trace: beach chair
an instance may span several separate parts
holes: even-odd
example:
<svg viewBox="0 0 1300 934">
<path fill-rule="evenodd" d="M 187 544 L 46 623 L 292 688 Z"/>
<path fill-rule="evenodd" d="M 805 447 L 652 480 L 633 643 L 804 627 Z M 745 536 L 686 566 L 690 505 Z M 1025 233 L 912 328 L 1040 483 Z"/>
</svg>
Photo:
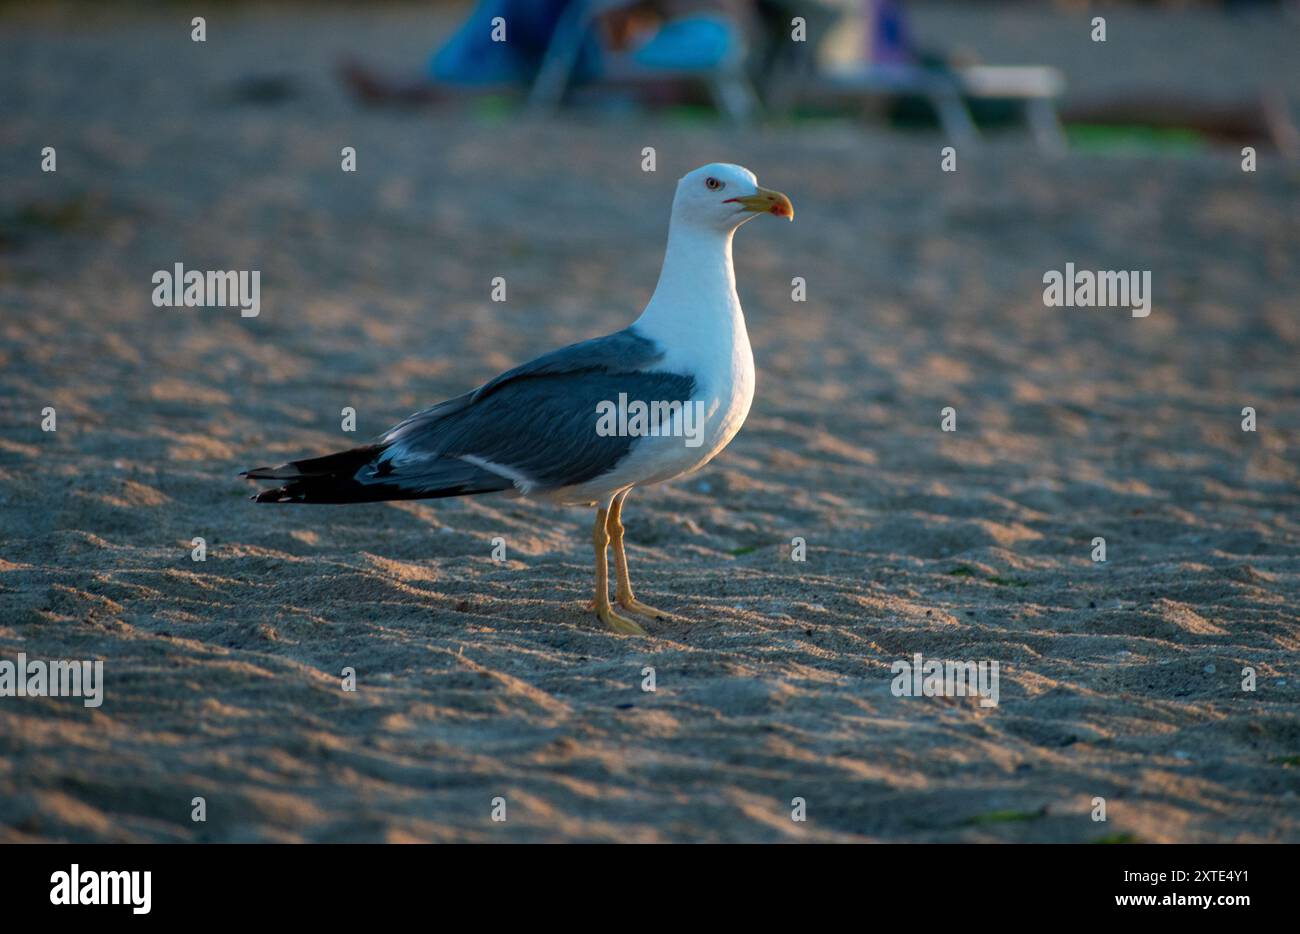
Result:
<svg viewBox="0 0 1300 934">
<path fill-rule="evenodd" d="M 1057 102 L 1065 90 L 1065 76 L 1057 69 L 1046 66 L 993 66 L 979 65 L 959 68 L 955 71 L 962 100 L 979 100 L 1018 101 L 1023 105 L 1026 122 L 1039 147 L 1048 153 L 1059 154 L 1066 149 L 1066 140 L 1059 115 Z"/>
<path fill-rule="evenodd" d="M 948 70 L 937 70 L 909 64 L 884 64 L 820 70 L 814 74 L 782 78 L 785 88 L 768 95 L 769 109 L 788 112 L 797 102 L 811 99 L 841 103 L 866 97 L 892 98 L 914 96 L 928 101 L 945 134 L 957 146 L 977 145 L 981 136 L 970 109 L 971 101 L 1014 101 L 1023 106 L 1026 123 L 1040 149 L 1053 154 L 1065 150 L 1065 137 L 1056 104 L 1064 88 L 1064 78 L 1058 70 L 1044 66 L 973 66 Z"/>
<path fill-rule="evenodd" d="M 758 100 L 745 69 L 745 49 L 738 28 L 729 29 L 729 41 L 713 49 L 698 49 L 693 61 L 674 61 L 672 55 L 664 53 L 655 42 L 684 23 L 671 21 L 662 27 L 659 34 L 639 49 L 624 54 L 603 50 L 601 76 L 596 83 L 631 84 L 676 80 L 698 81 L 708 89 L 717 108 L 737 122 L 747 122 L 755 117 L 759 108 Z M 573 79 L 573 72 L 581 49 L 603 14 L 634 5 L 635 0 L 576 0 L 563 15 L 552 36 L 529 96 L 529 110 L 542 116 L 554 112 L 563 101 Z"/>
<path fill-rule="evenodd" d="M 762 91 L 769 111 L 787 112 L 798 103 L 809 99 L 838 105 L 867 98 L 894 99 L 914 96 L 928 102 L 945 134 L 956 146 L 977 144 L 981 136 L 969 104 L 980 101 L 1007 101 L 1021 104 L 1025 120 L 1039 147 L 1056 154 L 1065 149 L 1065 139 L 1056 104 L 1064 89 L 1064 77 L 1057 69 L 1045 66 L 997 66 L 939 67 L 905 60 L 904 49 L 894 49 L 898 56 L 891 60 L 821 67 L 816 63 L 816 44 L 782 43 L 770 66 Z M 862 12 L 850 9 L 840 0 L 784 0 L 786 5 L 809 18 L 809 35 L 827 36 L 844 20 Z"/>
</svg>

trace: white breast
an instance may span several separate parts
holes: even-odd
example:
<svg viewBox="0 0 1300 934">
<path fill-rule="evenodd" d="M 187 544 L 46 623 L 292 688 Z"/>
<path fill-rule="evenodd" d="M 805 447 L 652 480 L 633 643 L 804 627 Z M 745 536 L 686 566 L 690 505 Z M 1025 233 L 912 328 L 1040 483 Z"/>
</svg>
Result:
<svg viewBox="0 0 1300 934">
<path fill-rule="evenodd" d="M 584 484 L 547 494 L 547 498 L 564 503 L 587 503 L 604 501 L 612 494 L 628 487 L 659 483 L 699 470 L 722 451 L 743 425 L 751 405 L 754 391 L 754 367 L 746 340 L 743 360 L 735 360 L 738 369 L 734 374 L 730 366 L 703 376 L 691 401 L 703 402 L 705 417 L 697 446 L 687 445 L 685 428 L 674 421 L 669 433 L 635 439 L 630 452 L 613 471 Z"/>
<path fill-rule="evenodd" d="M 636 439 L 628 456 L 610 474 L 551 495 L 562 502 L 597 502 L 628 486 L 658 483 L 699 469 L 715 457 L 739 431 L 750 411 L 755 385 L 754 362 L 743 315 L 735 289 L 730 232 L 672 230 L 659 284 L 647 307 L 633 327 L 637 333 L 655 342 L 665 352 L 656 369 L 693 376 L 696 385 L 691 400 L 654 400 L 663 401 L 702 402 L 704 418 L 697 446 L 686 445 L 684 426 L 674 424 L 670 433 Z"/>
</svg>

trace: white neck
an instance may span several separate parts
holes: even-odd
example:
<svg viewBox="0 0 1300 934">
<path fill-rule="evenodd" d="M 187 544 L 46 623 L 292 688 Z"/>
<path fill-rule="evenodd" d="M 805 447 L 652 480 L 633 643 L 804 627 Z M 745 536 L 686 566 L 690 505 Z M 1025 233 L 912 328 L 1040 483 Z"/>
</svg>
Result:
<svg viewBox="0 0 1300 934">
<path fill-rule="evenodd" d="M 745 333 L 744 320 L 736 290 L 732 256 L 733 230 L 721 231 L 677 222 L 674 218 L 670 227 L 661 274 L 654 292 L 644 311 L 634 324 L 639 332 L 664 344 L 677 345 L 695 335 L 711 341 L 728 340 Z"/>
<path fill-rule="evenodd" d="M 664 352 L 659 367 L 668 372 L 688 374 L 695 380 L 691 400 L 705 404 L 706 435 L 691 470 L 701 465 L 723 448 L 744 422 L 753 399 L 755 376 L 753 356 L 736 288 L 732 259 L 733 230 L 722 231 L 672 221 L 660 280 L 644 312 L 633 325 L 639 334 L 656 342 Z"/>
</svg>

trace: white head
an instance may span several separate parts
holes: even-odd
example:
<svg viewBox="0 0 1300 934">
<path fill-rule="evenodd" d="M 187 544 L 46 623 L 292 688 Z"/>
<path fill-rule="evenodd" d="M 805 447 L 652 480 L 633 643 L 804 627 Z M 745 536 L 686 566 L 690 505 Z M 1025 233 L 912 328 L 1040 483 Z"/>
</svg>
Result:
<svg viewBox="0 0 1300 934">
<path fill-rule="evenodd" d="M 758 187 L 755 175 L 743 166 L 721 163 L 712 163 L 693 170 L 679 180 L 673 203 L 672 218 L 674 225 L 681 224 L 728 233 L 759 214 L 766 213 L 793 219 L 793 207 L 788 197 L 782 193 Z"/>
</svg>

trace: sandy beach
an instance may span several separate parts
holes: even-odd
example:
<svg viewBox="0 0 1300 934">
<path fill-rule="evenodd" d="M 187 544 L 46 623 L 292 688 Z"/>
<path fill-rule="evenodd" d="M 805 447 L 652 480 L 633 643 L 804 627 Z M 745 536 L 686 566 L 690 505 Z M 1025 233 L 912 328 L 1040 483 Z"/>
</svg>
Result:
<svg viewBox="0 0 1300 934">
<path fill-rule="evenodd" d="M 104 704 L 90 709 L 74 698 L 0 698 L 0 841 L 1300 842 L 1300 170 L 1261 150 L 1259 172 L 1243 174 L 1236 150 L 1046 157 L 1008 133 L 940 172 L 940 135 L 834 120 L 740 128 L 702 117 L 570 114 L 535 123 L 502 102 L 420 112 L 358 108 L 333 76 L 341 53 L 415 69 L 457 18 L 417 6 L 224 8 L 209 13 L 207 43 L 189 41 L 190 8 L 162 5 L 119 14 L 15 9 L 0 15 L 0 85 L 11 88 L 0 125 L 0 659 L 103 659 Z M 694 622 L 652 622 L 648 639 L 604 632 L 590 612 L 591 512 L 491 497 L 339 507 L 253 505 L 239 470 L 363 443 L 412 411 L 463 392 L 538 353 L 630 324 L 656 283 L 675 179 L 713 160 L 742 163 L 795 202 L 794 224 L 758 219 L 736 235 L 736 271 L 758 369 L 757 396 L 744 431 L 702 474 L 632 494 L 625 519 L 638 596 Z M 1114 10 L 1104 66 L 1071 40 L 1087 15 L 1037 11 L 1002 29 L 996 14 L 924 5 L 917 22 L 1001 62 L 1056 61 L 1076 88 L 1101 92 L 1174 74 L 1215 91 L 1249 89 L 1263 73 L 1300 101 L 1295 23 L 1186 13 L 1178 43 L 1141 12 Z M 1066 265 L 1152 272 L 1152 311 L 1044 307 L 1042 275 Z M 150 276 L 179 262 L 188 268 L 261 270 L 260 310 L 154 307 Z M 891 664 L 914 657 L 998 662 L 1000 701 L 894 696 Z M 340 172 L 341 147 L 356 147 L 358 171 Z M 58 172 L 39 171 L 44 146 L 56 147 Z M 491 301 L 492 278 L 506 279 L 508 302 Z M 641 171 L 644 146 L 656 147 L 657 172 Z M 791 301 L 792 278 L 806 280 L 807 301 Z M 356 433 L 341 430 L 343 408 L 356 409 Z"/>
</svg>

